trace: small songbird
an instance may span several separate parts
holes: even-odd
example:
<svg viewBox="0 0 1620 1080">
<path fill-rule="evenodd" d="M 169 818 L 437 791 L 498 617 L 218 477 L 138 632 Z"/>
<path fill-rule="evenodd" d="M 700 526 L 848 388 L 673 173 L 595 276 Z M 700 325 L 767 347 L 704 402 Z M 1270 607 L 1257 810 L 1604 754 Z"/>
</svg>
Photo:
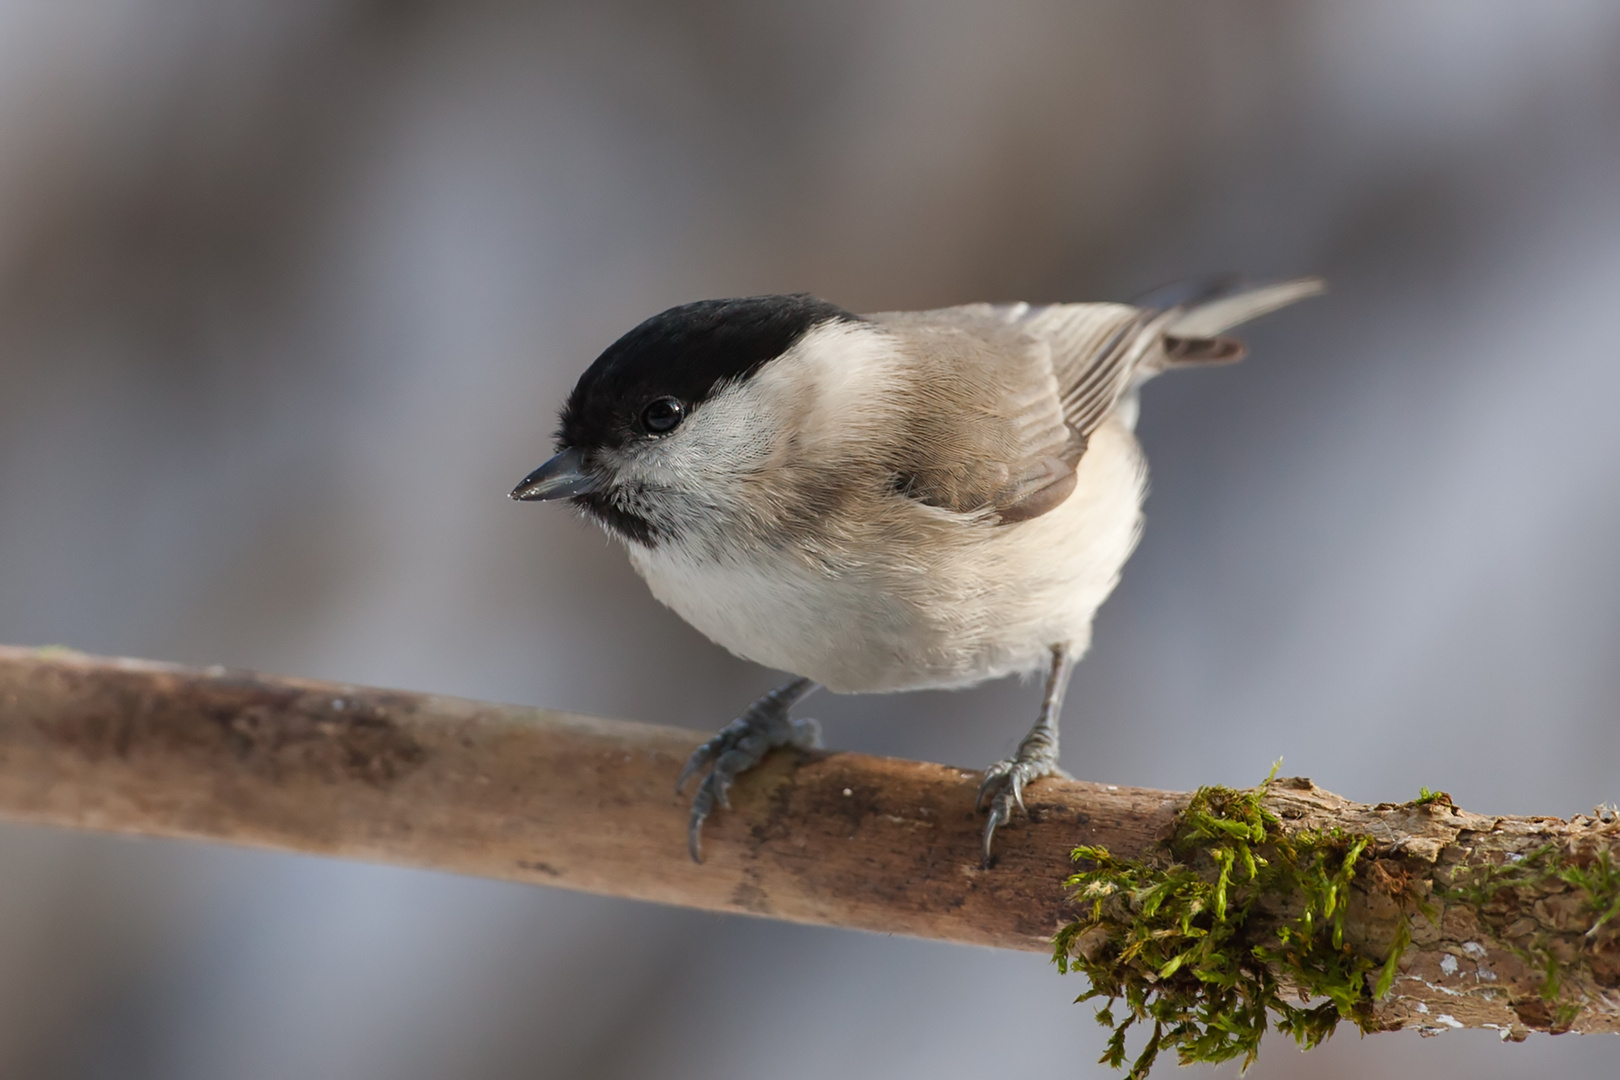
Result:
<svg viewBox="0 0 1620 1080">
<path fill-rule="evenodd" d="M 1045 696 L 1037 720 L 1012 756 L 988 767 L 978 792 L 986 863 L 996 828 L 1009 820 L 1029 782 L 1058 773 L 1058 715 L 1072 666 L 1089 646 L 1093 616 L 1114 587 L 1140 533 L 1147 472 L 1134 431 L 1140 385 L 1165 369 L 1237 361 L 1244 348 L 1224 331 L 1322 290 L 1319 280 L 1304 279 L 1249 288 L 1217 283 L 1138 303 L 984 304 L 859 316 L 803 293 L 705 301 L 674 307 L 645 321 L 610 346 L 582 375 L 562 410 L 555 455 L 511 492 L 519 500 L 568 500 L 621 541 L 655 597 L 734 654 L 798 677 L 761 698 L 691 755 L 676 785 L 707 769 L 691 807 L 688 847 L 701 862 L 701 826 L 737 778 L 775 747 L 816 743 L 816 722 L 789 718 L 791 706 L 821 685 L 840 693 L 963 687 L 1014 673 L 1046 672 Z"/>
</svg>

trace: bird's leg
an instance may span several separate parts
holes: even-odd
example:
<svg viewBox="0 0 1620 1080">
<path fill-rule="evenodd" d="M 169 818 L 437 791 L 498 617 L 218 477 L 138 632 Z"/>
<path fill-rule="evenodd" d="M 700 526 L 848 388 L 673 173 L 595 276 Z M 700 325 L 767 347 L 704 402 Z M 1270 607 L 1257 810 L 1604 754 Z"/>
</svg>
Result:
<svg viewBox="0 0 1620 1080">
<path fill-rule="evenodd" d="M 1022 797 L 1023 787 L 1033 780 L 1050 775 L 1069 776 L 1057 764 L 1059 741 L 1059 715 L 1073 665 L 1067 649 L 1062 645 L 1051 648 L 1052 657 L 1042 707 L 1037 721 L 1019 745 L 1013 756 L 995 763 L 987 769 L 977 793 L 976 806 L 982 809 L 988 799 L 989 813 L 983 836 L 983 866 L 990 864 L 993 836 L 996 828 L 1010 820 L 1014 806 L 1027 813 Z"/>
<path fill-rule="evenodd" d="M 691 776 L 713 765 L 694 796 L 689 823 L 689 850 L 693 859 L 701 863 L 701 826 L 714 807 L 729 808 L 727 791 L 738 776 L 758 764 L 771 749 L 790 745 L 805 747 L 820 745 L 820 726 L 814 719 L 792 720 L 788 714 L 794 704 L 820 686 L 808 678 L 798 678 L 760 697 L 739 716 L 691 754 L 677 781 L 676 789 L 679 793 Z"/>
</svg>

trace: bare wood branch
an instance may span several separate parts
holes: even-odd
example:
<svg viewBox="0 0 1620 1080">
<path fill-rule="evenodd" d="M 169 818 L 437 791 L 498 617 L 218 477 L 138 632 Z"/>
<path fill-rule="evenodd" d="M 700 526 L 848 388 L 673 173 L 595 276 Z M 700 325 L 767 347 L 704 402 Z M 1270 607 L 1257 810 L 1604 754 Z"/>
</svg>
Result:
<svg viewBox="0 0 1620 1080">
<path fill-rule="evenodd" d="M 1132 858 L 1156 849 L 1189 799 L 1183 794 L 1074 781 L 1041 781 L 1029 792 L 1031 815 L 997 832 L 998 864 L 979 869 L 975 771 L 829 751 L 777 755 L 737 785 L 731 810 L 710 819 L 703 866 L 689 861 L 684 840 L 687 803 L 671 790 L 680 765 L 702 736 L 690 731 L 437 696 L 0 646 L 0 817 L 49 825 L 227 842 L 454 871 L 708 909 L 992 946 L 1046 951 L 1054 930 L 1072 915 L 1062 885 L 1074 846 L 1088 843 Z M 1375 1010 L 1387 1027 L 1495 1026 L 1514 1036 L 1526 1029 L 1620 1031 L 1620 945 L 1612 919 L 1595 930 L 1590 898 L 1557 876 L 1497 889 L 1469 904 L 1443 888 L 1457 869 L 1509 866 L 1538 852 L 1557 851 L 1581 866 L 1620 864 L 1620 826 L 1610 821 L 1481 816 L 1442 804 L 1366 807 L 1295 780 L 1274 784 L 1267 802 L 1290 829 L 1337 827 L 1376 839 L 1370 877 L 1399 878 L 1403 894 L 1424 897 L 1432 919 L 1392 902 L 1376 882 L 1358 878 L 1349 935 L 1372 955 L 1383 955 L 1403 921 L 1413 934 L 1392 992 Z M 1580 1005 L 1573 1016 L 1547 996 L 1547 956 L 1557 959 L 1560 1000 Z"/>
</svg>

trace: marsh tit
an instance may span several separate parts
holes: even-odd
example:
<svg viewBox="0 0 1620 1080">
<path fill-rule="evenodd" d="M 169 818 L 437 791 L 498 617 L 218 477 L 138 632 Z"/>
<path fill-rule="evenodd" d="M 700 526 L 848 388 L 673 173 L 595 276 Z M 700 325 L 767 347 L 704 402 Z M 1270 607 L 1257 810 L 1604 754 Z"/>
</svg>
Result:
<svg viewBox="0 0 1620 1080">
<path fill-rule="evenodd" d="M 654 595 L 714 641 L 746 659 L 799 676 L 763 697 L 692 754 L 676 785 L 707 769 L 690 809 L 689 847 L 699 861 L 701 826 L 739 776 L 775 747 L 815 743 L 815 722 L 789 718 L 791 706 L 821 685 L 840 693 L 963 687 L 1014 673 L 1046 672 L 1045 695 L 1037 720 L 1013 755 L 988 767 L 978 793 L 986 864 L 995 830 L 1023 806 L 1023 788 L 1058 769 L 1058 716 L 1072 666 L 1089 645 L 1092 622 L 1139 538 L 1147 472 L 1134 431 L 1140 384 L 1167 369 L 1233 361 L 1244 353 L 1227 329 L 1321 291 L 1320 281 L 1305 279 L 1250 288 L 1216 285 L 1144 303 L 984 304 L 859 316 L 806 294 L 692 302 L 651 317 L 611 345 L 582 375 L 562 410 L 555 455 L 516 486 L 515 500 L 568 500 L 621 541 Z"/>
</svg>

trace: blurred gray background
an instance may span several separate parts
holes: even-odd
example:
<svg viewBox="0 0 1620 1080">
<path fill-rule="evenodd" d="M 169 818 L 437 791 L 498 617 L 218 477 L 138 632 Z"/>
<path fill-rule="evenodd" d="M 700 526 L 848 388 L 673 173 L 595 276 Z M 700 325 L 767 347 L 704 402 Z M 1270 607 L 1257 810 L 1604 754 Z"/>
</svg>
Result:
<svg viewBox="0 0 1620 1080">
<path fill-rule="evenodd" d="M 1258 781 L 1273 761 L 1360 800 L 1407 799 L 1427 784 L 1478 810 L 1569 815 L 1620 793 L 1620 7 L 1608 0 L 1221 0 L 1097 3 L 1068 0 L 602 0 L 527 4 L 474 0 L 0 0 L 0 640 L 400 686 L 714 729 L 775 678 L 711 646 L 648 597 L 618 549 L 564 511 L 509 504 L 504 492 L 546 455 L 558 400 L 601 348 L 649 313 L 697 297 L 808 289 L 858 311 L 990 300 L 1117 299 L 1193 273 L 1326 274 L 1333 292 L 1247 330 L 1253 356 L 1239 368 L 1163 379 L 1146 393 L 1141 433 L 1155 470 L 1146 539 L 1106 609 L 1070 699 L 1065 764 L 1086 778 L 1170 788 Z M 420 872 L 197 846 L 0 828 L 0 1074 L 8 1078 L 740 1078 L 1098 1076 L 1102 1034 L 1044 958 L 758 922 Z M 1503 1047 L 1487 1032 L 1357 1038 L 1344 1033 L 1306 1058 L 1275 1035 L 1253 1077 L 1613 1077 L 1620 1041 L 1570 1035 Z M 1039 688 L 1004 683 L 953 695 L 816 699 L 831 745 L 979 767 L 1016 745 Z"/>
</svg>

